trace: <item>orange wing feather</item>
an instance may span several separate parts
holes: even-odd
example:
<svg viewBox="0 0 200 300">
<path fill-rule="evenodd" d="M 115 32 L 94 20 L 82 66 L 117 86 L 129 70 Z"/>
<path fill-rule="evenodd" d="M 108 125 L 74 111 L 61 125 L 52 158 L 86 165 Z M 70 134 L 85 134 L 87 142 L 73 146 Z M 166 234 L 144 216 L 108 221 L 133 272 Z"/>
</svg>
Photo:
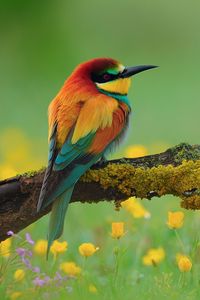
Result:
<svg viewBox="0 0 200 300">
<path fill-rule="evenodd" d="M 129 111 L 128 106 L 122 103 L 120 103 L 118 109 L 114 111 L 112 119 L 112 123 L 111 126 L 103 128 L 104 129 L 98 129 L 98 130 L 93 141 L 91 146 L 89 150 L 90 153 L 99 153 L 105 150 L 106 147 L 120 135 L 126 124 L 127 120 L 127 115 Z"/>
<path fill-rule="evenodd" d="M 86 101 L 81 110 L 78 118 L 74 132 L 72 138 L 72 143 L 75 144 L 79 139 L 84 137 L 91 132 L 95 132 L 99 129 L 103 129 L 112 125 L 113 115 L 114 111 L 116 110 L 118 106 L 118 102 L 113 98 L 100 94 L 98 94 L 94 96 L 96 97 L 92 97 Z"/>
<path fill-rule="evenodd" d="M 69 97 L 69 100 L 65 98 L 65 103 L 62 98 L 59 94 L 51 103 L 49 106 L 48 112 L 49 118 L 49 137 L 51 136 L 51 132 L 53 127 L 56 122 L 57 124 L 57 143 L 58 147 L 61 147 L 64 143 L 66 139 L 67 136 L 72 128 L 75 124 L 79 115 L 82 106 L 82 102 L 80 101 L 72 101 Z"/>
</svg>

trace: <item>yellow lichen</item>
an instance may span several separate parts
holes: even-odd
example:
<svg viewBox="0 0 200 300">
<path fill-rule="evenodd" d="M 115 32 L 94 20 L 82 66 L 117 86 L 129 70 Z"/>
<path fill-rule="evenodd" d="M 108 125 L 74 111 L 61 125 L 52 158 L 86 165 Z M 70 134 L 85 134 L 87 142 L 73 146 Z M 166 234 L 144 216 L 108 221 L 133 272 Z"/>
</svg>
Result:
<svg viewBox="0 0 200 300">
<path fill-rule="evenodd" d="M 122 193 L 129 198 L 133 193 L 135 189 L 137 197 L 146 198 L 148 193 L 151 191 L 156 191 L 159 196 L 161 196 L 169 193 L 181 197 L 183 200 L 182 206 L 186 208 L 200 208 L 200 195 L 197 195 L 189 197 L 184 197 L 184 192 L 194 189 L 200 189 L 200 160 L 195 161 L 189 160 L 191 161 L 183 161 L 181 165 L 176 166 L 170 165 L 165 166 L 161 165 L 151 168 L 135 167 L 130 164 L 108 164 L 105 168 L 89 170 L 80 180 L 84 182 L 98 182 L 104 189 L 111 188 L 115 189 Z"/>
</svg>

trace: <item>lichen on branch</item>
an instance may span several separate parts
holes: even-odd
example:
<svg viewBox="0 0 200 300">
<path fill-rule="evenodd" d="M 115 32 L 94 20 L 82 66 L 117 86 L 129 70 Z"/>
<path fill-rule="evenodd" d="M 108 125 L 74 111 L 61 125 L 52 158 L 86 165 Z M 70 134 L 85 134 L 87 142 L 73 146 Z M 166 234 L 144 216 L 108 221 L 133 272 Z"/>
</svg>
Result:
<svg viewBox="0 0 200 300">
<path fill-rule="evenodd" d="M 180 144 L 161 153 L 138 158 L 123 158 L 96 164 L 85 174 L 80 178 L 75 187 L 72 197 L 71 202 L 82 202 L 97 203 L 101 201 L 114 201 L 119 203 L 131 196 L 142 198 L 150 199 L 155 196 L 160 197 L 167 194 L 170 194 L 181 198 L 181 206 L 187 209 L 200 209 L 200 145 Z M 6 234 L 8 230 L 19 231 L 49 212 L 51 208 L 51 205 L 44 211 L 40 213 L 36 213 L 36 208 L 45 170 L 44 169 L 34 172 L 29 172 L 0 182 L 0 241 L 6 238 Z"/>
<path fill-rule="evenodd" d="M 167 194 L 172 194 L 179 197 L 183 200 L 182 205 L 184 208 L 200 209 L 200 195 L 197 194 L 190 196 L 188 191 L 197 191 L 200 187 L 200 160 L 196 161 L 188 161 L 184 160 L 179 166 L 167 165 L 162 165 L 150 168 L 140 167 L 136 167 L 130 164 L 116 164 L 110 163 L 104 169 L 90 170 L 81 178 L 81 181 L 89 183 L 96 182 L 105 190 L 109 188 L 117 189 L 124 195 L 128 197 L 133 196 L 133 194 L 139 198 L 149 198 L 148 196 L 149 192 L 154 191 L 154 194 L 160 197 Z M 190 200 L 195 198 L 195 203 L 196 207 L 192 204 Z"/>
</svg>

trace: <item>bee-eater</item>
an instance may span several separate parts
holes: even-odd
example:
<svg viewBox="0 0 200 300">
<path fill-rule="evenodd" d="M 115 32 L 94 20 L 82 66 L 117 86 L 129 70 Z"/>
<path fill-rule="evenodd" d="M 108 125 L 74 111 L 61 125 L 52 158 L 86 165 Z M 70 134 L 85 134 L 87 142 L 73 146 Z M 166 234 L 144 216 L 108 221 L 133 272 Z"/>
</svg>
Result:
<svg viewBox="0 0 200 300">
<path fill-rule="evenodd" d="M 49 151 L 48 164 L 40 194 L 37 209 L 39 211 L 52 203 L 52 210 L 49 224 L 47 256 L 53 241 L 61 236 L 66 212 L 75 184 L 79 179 L 88 169 L 105 155 L 105 153 L 119 143 L 126 130 L 131 109 L 129 101 L 127 96 L 131 81 L 131 76 L 141 72 L 156 67 L 151 65 L 145 65 L 133 67 L 125 67 L 116 60 L 108 58 L 98 58 L 79 64 L 65 82 L 63 86 L 51 103 L 48 110 L 49 124 Z"/>
</svg>

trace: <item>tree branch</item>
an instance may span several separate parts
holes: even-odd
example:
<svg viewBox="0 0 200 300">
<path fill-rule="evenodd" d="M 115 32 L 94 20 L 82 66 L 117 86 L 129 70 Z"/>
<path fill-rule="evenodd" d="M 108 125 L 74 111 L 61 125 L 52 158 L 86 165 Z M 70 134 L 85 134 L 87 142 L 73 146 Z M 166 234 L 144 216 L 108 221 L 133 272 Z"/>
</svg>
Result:
<svg viewBox="0 0 200 300">
<path fill-rule="evenodd" d="M 150 199 L 155 196 L 160 197 L 163 195 L 170 194 L 181 198 L 181 206 L 187 209 L 200 209 L 200 145 L 181 144 L 177 146 L 169 149 L 163 153 L 137 158 L 128 159 L 124 158 L 97 164 L 85 174 L 81 178 L 75 187 L 71 202 L 83 202 L 96 203 L 104 200 L 109 201 L 115 200 L 117 204 L 131 196 L 142 198 Z M 0 241 L 5 239 L 8 230 L 12 230 L 16 233 L 43 216 L 49 212 L 51 207 L 40 213 L 36 213 L 36 207 L 45 169 L 35 172 L 31 172 L 8 179 L 0 181 Z"/>
</svg>

